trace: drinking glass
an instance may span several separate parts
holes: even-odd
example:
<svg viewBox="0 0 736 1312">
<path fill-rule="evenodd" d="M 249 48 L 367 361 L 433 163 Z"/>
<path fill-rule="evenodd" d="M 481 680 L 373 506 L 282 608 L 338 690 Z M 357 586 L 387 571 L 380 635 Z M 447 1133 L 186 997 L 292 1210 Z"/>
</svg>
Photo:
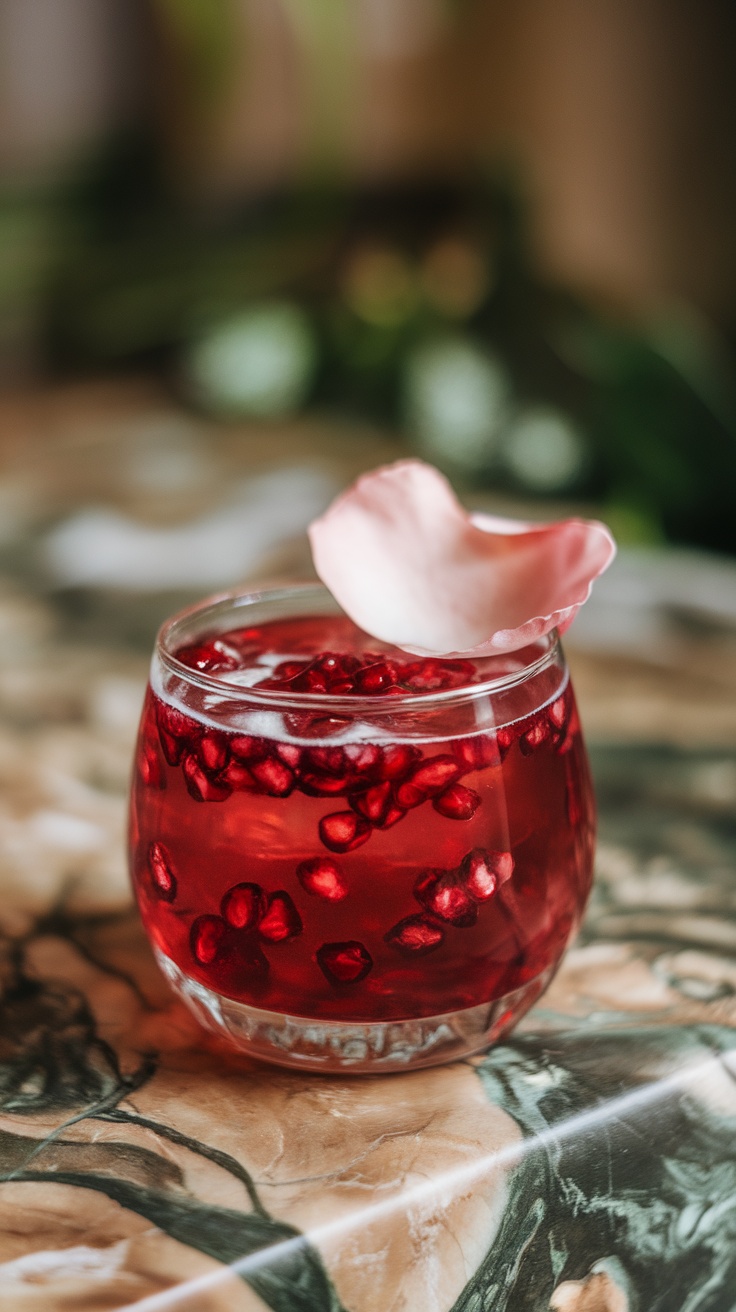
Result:
<svg viewBox="0 0 736 1312">
<path fill-rule="evenodd" d="M 290 624 L 312 655 L 329 648 L 339 608 L 320 584 L 220 595 L 166 621 L 157 637 L 136 752 L 130 811 L 130 858 L 133 883 L 144 926 L 164 974 L 203 1024 L 251 1055 L 294 1068 L 378 1072 L 432 1065 L 479 1051 L 508 1031 L 547 987 L 580 920 L 591 885 L 595 821 L 593 795 L 574 697 L 558 637 L 553 632 L 519 651 L 475 663 L 475 681 L 433 691 L 359 695 L 252 686 L 269 671 L 223 657 L 226 669 L 193 668 L 191 652 L 253 647 L 275 622 L 288 660 Z"/>
</svg>

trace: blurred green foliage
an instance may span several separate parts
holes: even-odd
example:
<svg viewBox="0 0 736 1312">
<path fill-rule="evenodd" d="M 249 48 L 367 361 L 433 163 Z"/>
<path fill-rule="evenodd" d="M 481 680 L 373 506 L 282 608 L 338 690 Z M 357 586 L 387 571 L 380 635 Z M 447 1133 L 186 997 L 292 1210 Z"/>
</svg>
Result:
<svg viewBox="0 0 736 1312">
<path fill-rule="evenodd" d="M 603 310 L 540 278 L 527 252 L 523 206 L 509 181 L 400 186 L 360 193 L 339 185 L 314 185 L 260 198 L 219 219 L 185 207 L 167 191 L 156 155 L 146 143 L 126 142 L 55 202 L 55 239 L 29 259 L 49 364 L 58 371 L 150 367 L 163 371 L 188 402 L 223 415 L 279 415 L 304 406 L 348 412 L 408 433 L 417 450 L 464 481 L 598 505 L 627 541 L 675 540 L 736 552 L 736 404 L 729 353 L 697 315 L 682 309 L 646 324 Z M 200 6 L 183 7 L 192 22 Z M 33 248 L 31 223 L 23 239 Z"/>
</svg>

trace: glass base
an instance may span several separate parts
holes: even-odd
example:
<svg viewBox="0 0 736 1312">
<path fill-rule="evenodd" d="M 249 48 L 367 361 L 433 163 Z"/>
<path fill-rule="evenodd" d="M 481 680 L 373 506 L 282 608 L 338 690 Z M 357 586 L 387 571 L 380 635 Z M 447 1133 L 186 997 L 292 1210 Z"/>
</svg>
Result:
<svg viewBox="0 0 736 1312">
<path fill-rule="evenodd" d="M 348 1022 L 312 1019 L 268 1011 L 221 996 L 184 973 L 168 956 L 154 948 L 156 958 L 165 976 L 204 1027 L 233 1044 L 237 1049 L 259 1059 L 285 1067 L 329 1073 L 387 1073 L 437 1065 L 477 1053 L 497 1041 L 520 1019 L 547 987 L 555 971 L 556 963 L 517 989 L 491 1001 L 449 1013 L 417 1019 Z"/>
</svg>

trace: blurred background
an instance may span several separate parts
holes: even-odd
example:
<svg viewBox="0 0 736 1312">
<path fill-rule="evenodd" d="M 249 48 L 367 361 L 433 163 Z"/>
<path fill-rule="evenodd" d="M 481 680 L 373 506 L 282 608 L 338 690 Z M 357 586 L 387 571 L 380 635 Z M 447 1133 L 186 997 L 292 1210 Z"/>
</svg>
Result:
<svg viewBox="0 0 736 1312">
<path fill-rule="evenodd" d="M 14 596 L 44 598 L 68 632 L 147 647 L 165 611 L 195 595 L 248 578 L 309 571 L 302 530 L 337 490 L 364 468 L 414 452 L 445 469 L 468 504 L 541 519 L 572 513 L 599 515 L 611 524 L 624 550 L 574 630 L 577 646 L 632 656 L 655 671 L 630 722 L 648 717 L 665 669 L 709 639 L 696 679 L 722 700 L 734 670 L 736 514 L 736 136 L 733 5 L 722 0 L 292 0 L 0 0 L 0 570 Z"/>
</svg>

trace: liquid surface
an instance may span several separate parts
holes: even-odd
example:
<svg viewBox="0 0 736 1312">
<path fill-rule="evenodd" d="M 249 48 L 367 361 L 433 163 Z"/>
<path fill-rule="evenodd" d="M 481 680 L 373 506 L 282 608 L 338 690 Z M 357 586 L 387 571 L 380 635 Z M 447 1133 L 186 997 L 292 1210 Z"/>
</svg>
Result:
<svg viewBox="0 0 736 1312">
<path fill-rule="evenodd" d="M 567 683 L 551 700 L 500 728 L 435 738 L 365 740 L 365 725 L 351 742 L 348 723 L 336 745 L 280 734 L 249 734 L 207 724 L 148 690 L 141 727 L 131 808 L 131 863 L 141 913 L 152 941 L 186 973 L 220 994 L 269 1010 L 322 1019 L 371 1020 L 430 1016 L 491 1001 L 520 987 L 556 964 L 579 920 L 591 883 L 594 817 L 590 783 L 572 691 Z M 225 680 L 244 678 L 254 687 L 386 698 L 469 685 L 488 679 L 486 662 L 422 661 L 389 652 L 330 616 L 236 630 L 177 652 L 183 662 Z"/>
<path fill-rule="evenodd" d="M 465 687 L 522 670 L 528 659 L 528 651 L 472 660 L 413 657 L 364 633 L 344 615 L 323 615 L 274 621 L 255 627 L 242 627 L 200 639 L 197 643 L 182 645 L 176 651 L 177 658 L 190 668 L 212 675 L 228 683 L 294 693 L 326 693 L 336 696 L 377 696 L 418 695 Z"/>
</svg>

